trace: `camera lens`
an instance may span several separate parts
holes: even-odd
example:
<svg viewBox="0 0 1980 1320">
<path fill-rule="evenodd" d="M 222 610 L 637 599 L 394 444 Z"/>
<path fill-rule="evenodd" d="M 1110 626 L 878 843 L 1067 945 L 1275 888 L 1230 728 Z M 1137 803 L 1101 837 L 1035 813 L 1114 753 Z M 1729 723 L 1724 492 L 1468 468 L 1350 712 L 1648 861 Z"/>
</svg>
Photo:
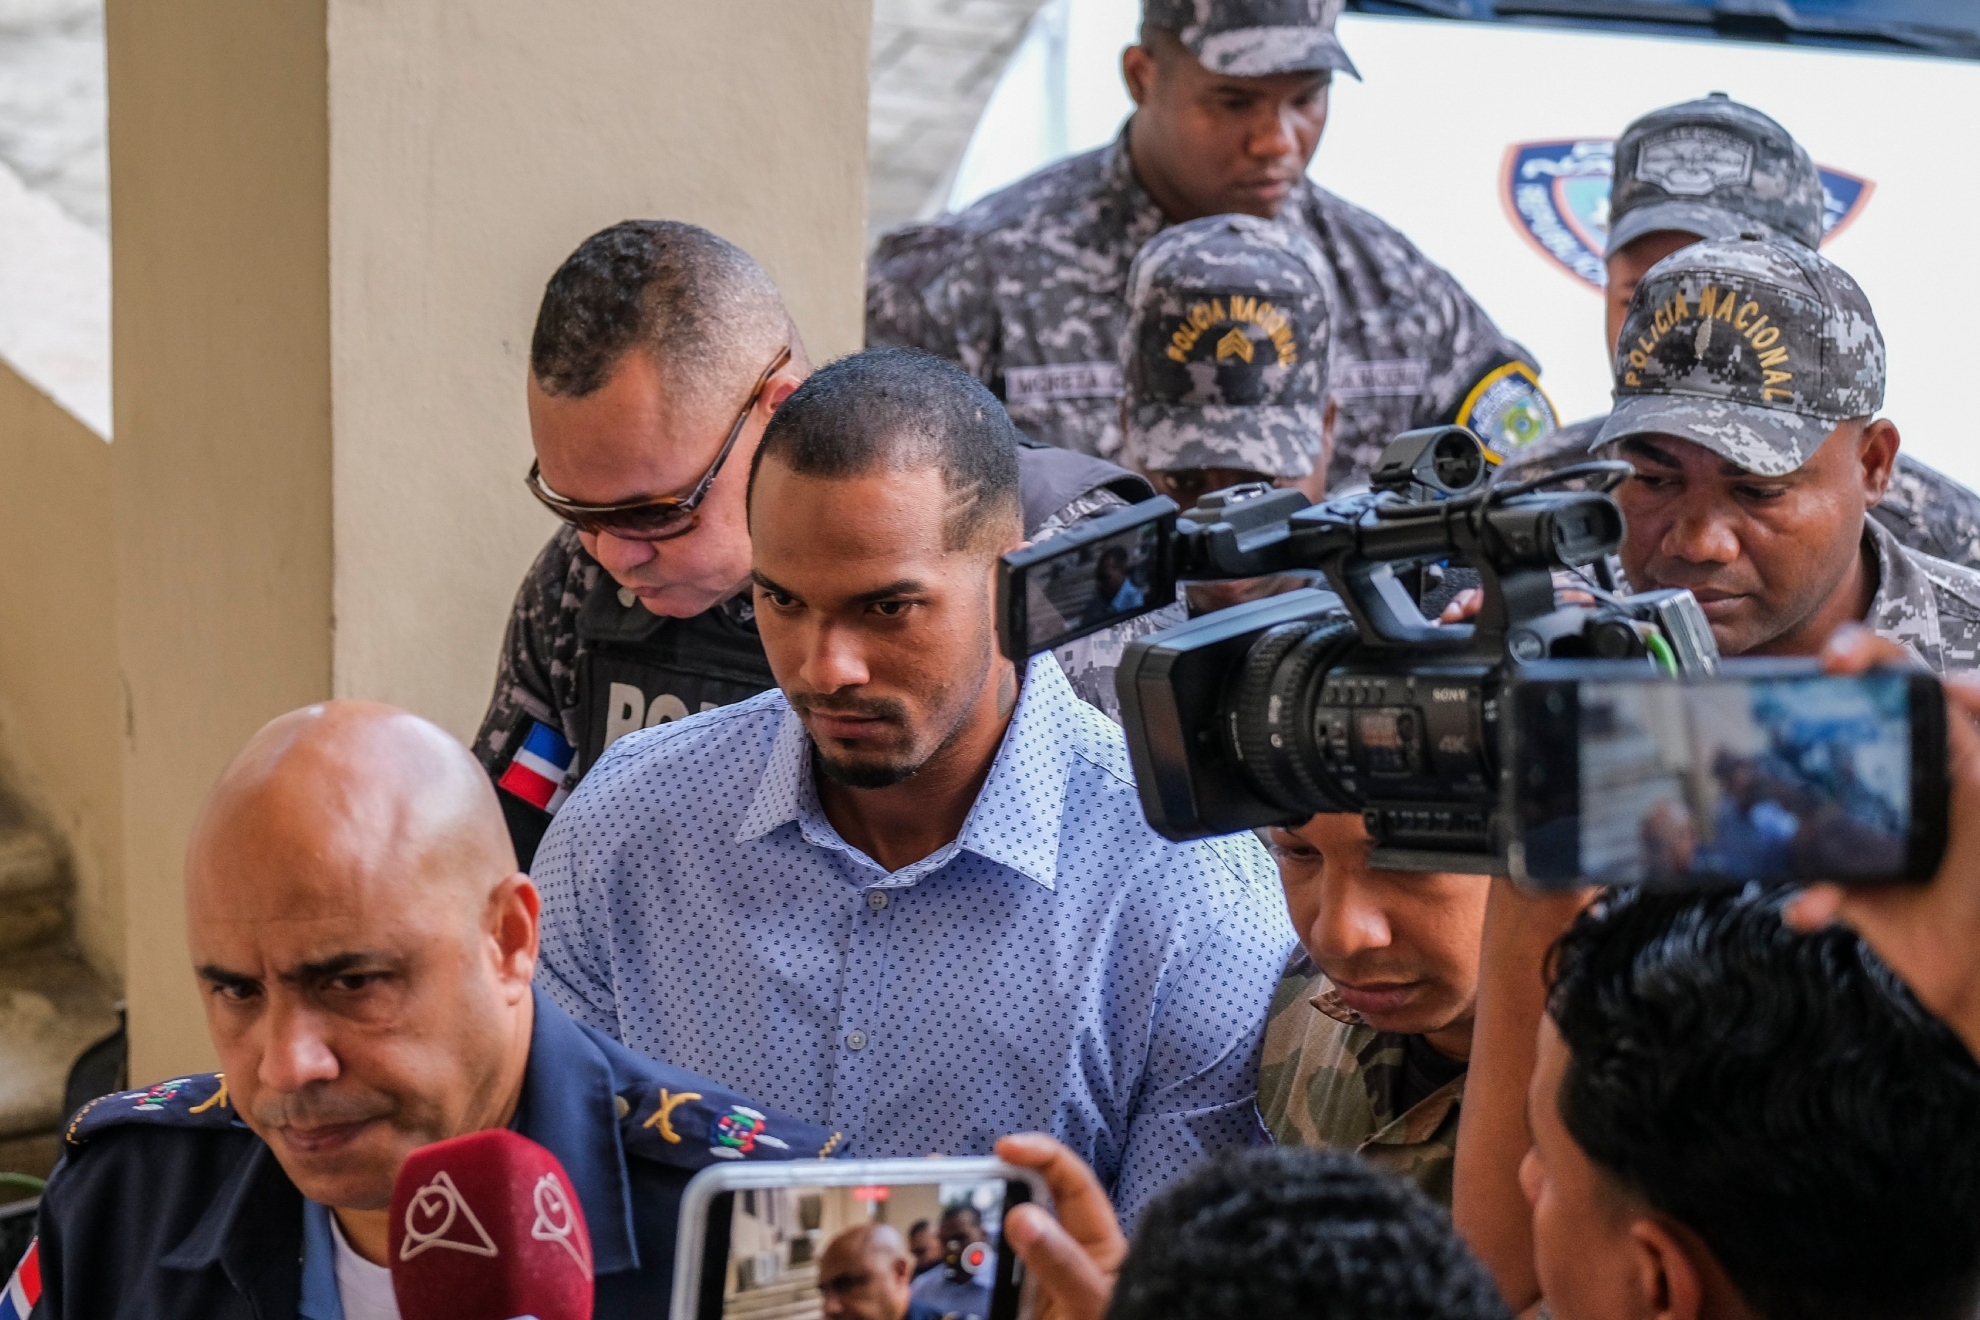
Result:
<svg viewBox="0 0 1980 1320">
<path fill-rule="evenodd" d="M 1270 629 L 1255 642 L 1238 671 L 1224 708 L 1232 755 L 1262 797 L 1301 816 L 1345 806 L 1324 782 L 1323 749 L 1318 745 L 1314 711 L 1324 675 L 1358 637 L 1354 625 L 1345 619 L 1317 624 L 1301 621 Z"/>
</svg>

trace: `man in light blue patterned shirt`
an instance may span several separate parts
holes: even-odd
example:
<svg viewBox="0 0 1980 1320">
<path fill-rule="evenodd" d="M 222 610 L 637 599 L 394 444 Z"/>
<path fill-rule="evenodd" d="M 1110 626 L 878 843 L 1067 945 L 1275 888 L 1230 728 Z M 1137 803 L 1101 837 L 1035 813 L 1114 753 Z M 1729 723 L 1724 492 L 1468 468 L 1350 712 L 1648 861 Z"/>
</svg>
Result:
<svg viewBox="0 0 1980 1320">
<path fill-rule="evenodd" d="M 854 1156 L 984 1155 L 1005 1132 L 1050 1131 L 1093 1164 L 1124 1214 L 1204 1154 L 1260 1139 L 1254 1100 L 1262 1025 L 1292 938 L 1273 863 L 1250 834 L 1173 844 L 1144 821 L 1119 728 L 1075 696 L 1050 654 L 1020 670 L 996 651 L 992 591 L 997 556 L 1021 542 L 1014 429 L 992 394 L 954 365 L 911 351 L 885 348 L 831 363 L 791 395 L 768 428 L 749 477 L 758 627 L 779 689 L 615 742 L 556 818 L 536 861 L 545 917 L 540 983 L 569 1013 L 633 1046 L 846 1133 Z"/>
</svg>

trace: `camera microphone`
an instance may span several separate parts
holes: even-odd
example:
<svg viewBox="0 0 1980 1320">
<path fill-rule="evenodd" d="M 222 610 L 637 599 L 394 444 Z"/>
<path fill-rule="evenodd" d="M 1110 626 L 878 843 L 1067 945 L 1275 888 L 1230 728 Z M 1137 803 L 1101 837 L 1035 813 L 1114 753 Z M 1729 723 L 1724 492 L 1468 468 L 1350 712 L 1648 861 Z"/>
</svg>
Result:
<svg viewBox="0 0 1980 1320">
<path fill-rule="evenodd" d="M 389 1262 L 397 1304 L 405 1320 L 589 1320 L 593 1312 L 593 1261 L 585 1219 L 567 1174 L 552 1152 L 507 1129 L 492 1129 L 440 1142 L 411 1153 L 396 1179 L 390 1210 Z"/>
</svg>

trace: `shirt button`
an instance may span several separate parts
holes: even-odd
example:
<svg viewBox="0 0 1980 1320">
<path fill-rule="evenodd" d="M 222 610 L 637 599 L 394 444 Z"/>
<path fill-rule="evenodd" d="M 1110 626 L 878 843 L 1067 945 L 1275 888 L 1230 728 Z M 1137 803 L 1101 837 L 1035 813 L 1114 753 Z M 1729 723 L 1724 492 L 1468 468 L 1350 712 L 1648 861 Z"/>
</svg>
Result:
<svg viewBox="0 0 1980 1320">
<path fill-rule="evenodd" d="M 877 912 L 887 908 L 890 900 L 886 891 L 879 889 L 869 889 L 866 896 L 866 903 L 869 909 Z"/>
<path fill-rule="evenodd" d="M 863 1030 L 855 1029 L 849 1033 L 846 1039 L 846 1043 L 849 1048 L 856 1051 L 863 1049 L 867 1043 L 867 1037 Z"/>
</svg>

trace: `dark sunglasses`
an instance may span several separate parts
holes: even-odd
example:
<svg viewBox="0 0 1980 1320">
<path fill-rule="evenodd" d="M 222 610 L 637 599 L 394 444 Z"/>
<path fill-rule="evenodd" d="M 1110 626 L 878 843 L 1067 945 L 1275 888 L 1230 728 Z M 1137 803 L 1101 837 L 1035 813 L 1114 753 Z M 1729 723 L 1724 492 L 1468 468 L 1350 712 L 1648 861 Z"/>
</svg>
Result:
<svg viewBox="0 0 1980 1320">
<path fill-rule="evenodd" d="M 539 463 L 533 462 L 525 482 L 531 493 L 556 516 L 586 533 L 611 535 L 626 540 L 659 541 L 681 536 L 695 528 L 700 506 L 740 436 L 743 426 L 762 396 L 772 377 L 792 360 L 792 349 L 786 345 L 760 375 L 709 468 L 686 494 L 647 497 L 606 505 L 579 504 L 556 493 L 543 482 Z"/>
</svg>

